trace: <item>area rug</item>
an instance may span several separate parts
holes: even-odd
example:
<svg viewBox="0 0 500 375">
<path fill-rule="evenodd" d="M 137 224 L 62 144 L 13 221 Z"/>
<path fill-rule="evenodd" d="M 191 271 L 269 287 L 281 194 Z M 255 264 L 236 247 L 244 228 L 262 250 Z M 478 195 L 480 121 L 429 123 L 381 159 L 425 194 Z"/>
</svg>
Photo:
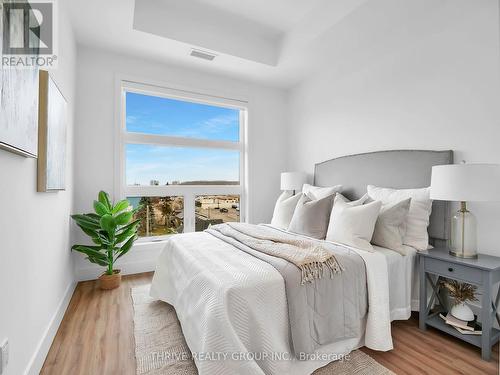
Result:
<svg viewBox="0 0 500 375">
<path fill-rule="evenodd" d="M 135 348 L 137 367 L 136 371 L 137 375 L 197 375 L 198 373 L 189 349 L 186 343 L 174 308 L 169 304 L 152 299 L 149 295 L 150 284 L 140 287 L 132 288 L 131 292 L 134 310 L 134 326 Z M 359 349 L 350 353 L 348 360 L 333 362 L 315 371 L 312 375 L 393 375 L 393 373 Z"/>
</svg>

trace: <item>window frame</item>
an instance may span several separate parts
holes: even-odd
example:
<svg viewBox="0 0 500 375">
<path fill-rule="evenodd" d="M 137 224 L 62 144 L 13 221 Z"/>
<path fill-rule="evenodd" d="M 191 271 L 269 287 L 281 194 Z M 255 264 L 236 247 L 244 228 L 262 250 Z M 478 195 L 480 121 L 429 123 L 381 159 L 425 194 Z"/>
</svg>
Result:
<svg viewBox="0 0 500 375">
<path fill-rule="evenodd" d="M 239 195 L 240 222 L 246 221 L 247 215 L 247 187 L 246 183 L 247 165 L 247 149 L 246 138 L 248 118 L 248 102 L 244 100 L 231 99 L 219 96 L 204 94 L 189 90 L 148 83 L 139 83 L 135 81 L 117 77 L 116 129 L 114 147 L 115 145 L 115 166 L 114 191 L 116 199 L 124 199 L 128 197 L 137 197 L 148 196 L 152 197 L 175 196 L 182 196 L 184 200 L 184 232 L 195 232 L 195 197 L 201 195 Z M 148 144 L 162 146 L 192 147 L 199 148 L 235 150 L 240 153 L 239 168 L 239 185 L 186 185 L 128 186 L 126 182 L 126 145 L 131 143 L 136 144 Z M 126 130 L 126 92 L 161 97 L 240 110 L 239 133 L 239 141 L 225 141 L 130 132 Z M 170 235 L 140 237 L 137 242 L 157 242 L 166 240 Z"/>
</svg>

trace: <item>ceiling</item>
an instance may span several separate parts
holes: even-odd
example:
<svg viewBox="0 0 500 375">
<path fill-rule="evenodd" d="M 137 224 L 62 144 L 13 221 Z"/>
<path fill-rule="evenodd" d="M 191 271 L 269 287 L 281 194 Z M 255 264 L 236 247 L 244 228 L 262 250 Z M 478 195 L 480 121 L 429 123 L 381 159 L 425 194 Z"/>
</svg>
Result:
<svg viewBox="0 0 500 375">
<path fill-rule="evenodd" d="M 403 2 L 396 0 L 184 0 L 65 0 L 78 43 L 89 46 L 161 62 L 189 67 L 280 87 L 291 87 L 324 65 L 337 65 L 342 69 L 351 62 L 342 58 L 347 54 L 366 58 L 366 50 L 372 50 L 377 35 L 389 41 L 394 37 L 391 22 L 413 23 L 415 6 L 425 9 L 420 3 L 433 4 L 433 0 L 423 0 L 419 2 Z M 211 52 L 218 56 L 212 61 L 206 61 L 188 55 L 193 47 Z"/>
<path fill-rule="evenodd" d="M 258 63 L 275 66 L 278 61 L 281 41 L 284 34 L 276 28 L 262 23 L 243 14 L 230 12 L 220 7 L 215 7 L 206 1 L 194 0 L 187 1 L 171 0 L 142 0 L 135 2 L 133 29 L 168 39 L 174 40 L 227 55 L 234 56 Z M 233 6 L 234 12 L 239 9 Z"/>
<path fill-rule="evenodd" d="M 268 27 L 276 29 L 282 32 L 286 32 L 291 29 L 309 13 L 320 6 L 323 0 L 236 0 L 200 0 L 198 1 L 236 16 L 247 18 Z"/>
</svg>

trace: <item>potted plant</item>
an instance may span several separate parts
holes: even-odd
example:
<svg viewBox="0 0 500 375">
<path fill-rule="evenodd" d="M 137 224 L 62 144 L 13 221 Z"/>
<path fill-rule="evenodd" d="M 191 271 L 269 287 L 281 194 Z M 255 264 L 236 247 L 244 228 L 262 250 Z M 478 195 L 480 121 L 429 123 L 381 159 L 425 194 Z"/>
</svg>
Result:
<svg viewBox="0 0 500 375">
<path fill-rule="evenodd" d="M 111 203 L 108 194 L 101 190 L 98 195 L 98 200 L 93 203 L 95 213 L 79 214 L 71 216 L 82 230 L 86 234 L 90 237 L 94 245 L 76 245 L 72 246 L 72 250 L 85 254 L 90 262 L 106 267 L 105 272 L 99 278 L 101 289 L 113 289 L 119 287 L 121 280 L 120 270 L 114 268 L 114 263 L 131 249 L 134 242 L 137 238 L 137 230 L 140 220 L 132 221 L 135 211 L 127 200 L 122 200 L 115 204 Z"/>
<path fill-rule="evenodd" d="M 454 303 L 450 311 L 451 315 L 458 319 L 465 321 L 474 321 L 474 316 L 473 312 L 470 308 L 466 303 L 468 301 L 478 301 L 476 296 L 477 286 L 471 284 L 459 282 L 460 281 L 447 279 L 443 283 L 444 287 L 448 290 L 449 296 L 454 299 Z"/>
</svg>

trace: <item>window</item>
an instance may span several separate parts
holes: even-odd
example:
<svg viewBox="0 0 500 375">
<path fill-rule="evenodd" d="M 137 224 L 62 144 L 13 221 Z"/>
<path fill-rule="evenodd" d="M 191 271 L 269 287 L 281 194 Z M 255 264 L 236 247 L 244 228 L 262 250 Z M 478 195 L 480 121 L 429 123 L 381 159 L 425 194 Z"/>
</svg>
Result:
<svg viewBox="0 0 500 375">
<path fill-rule="evenodd" d="M 195 200 L 195 210 L 196 216 L 195 231 L 202 231 L 206 229 L 210 226 L 209 225 L 225 223 L 226 222 L 236 222 L 240 221 L 239 207 L 240 197 L 239 195 L 205 195 L 201 196 L 197 196 Z"/>
<path fill-rule="evenodd" d="M 162 146 L 127 143 L 126 148 L 126 168 L 127 186 L 164 185 L 215 185 L 239 185 L 239 180 L 240 152 L 235 150 Z"/>
<path fill-rule="evenodd" d="M 138 209 L 133 220 L 140 219 L 140 224 L 138 230 L 139 237 L 150 237 L 161 236 L 183 232 L 184 219 L 183 218 L 183 209 L 184 201 L 183 197 L 176 196 L 156 197 L 145 196 L 141 197 L 127 197 L 127 199 L 133 207 Z"/>
<path fill-rule="evenodd" d="M 169 234 L 205 230 L 210 224 L 239 221 L 243 218 L 245 149 L 244 144 L 246 113 L 245 102 L 138 84 L 130 82 L 121 82 L 121 112 L 117 137 L 117 194 L 123 198 L 127 198 L 134 207 L 140 207 L 135 218 L 141 220 L 139 235 L 144 240 L 160 240 Z"/>
<path fill-rule="evenodd" d="M 127 91 L 126 96 L 127 107 L 126 130 L 130 132 L 181 137 L 239 142 L 240 134 L 239 118 L 241 110 L 237 109 L 204 104 L 199 103 L 143 94 Z"/>
</svg>

